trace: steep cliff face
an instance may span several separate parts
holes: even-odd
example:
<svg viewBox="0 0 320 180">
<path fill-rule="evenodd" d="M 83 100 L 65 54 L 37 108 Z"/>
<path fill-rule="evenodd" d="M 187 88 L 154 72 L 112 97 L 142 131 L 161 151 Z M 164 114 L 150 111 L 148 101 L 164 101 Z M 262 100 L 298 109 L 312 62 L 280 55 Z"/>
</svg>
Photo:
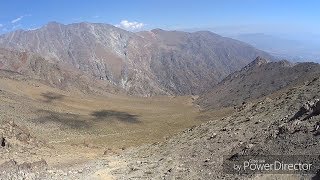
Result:
<svg viewBox="0 0 320 180">
<path fill-rule="evenodd" d="M 107 24 L 81 23 L 66 25 L 52 22 L 39 29 L 30 31 L 23 31 L 21 30 L 0 36 L 0 47 L 15 49 L 22 51 L 28 51 L 39 54 L 52 63 L 62 62 L 91 75 L 98 79 L 107 81 L 125 90 L 130 94 L 148 96 L 158 94 L 176 94 L 181 95 L 201 92 L 219 81 L 232 72 L 238 70 L 259 55 L 264 57 L 271 58 L 269 55 L 246 44 L 232 39 L 225 38 L 210 32 L 202 32 L 190 33 L 175 31 L 166 31 L 159 29 L 143 32 L 134 33 L 123 30 Z"/>
</svg>

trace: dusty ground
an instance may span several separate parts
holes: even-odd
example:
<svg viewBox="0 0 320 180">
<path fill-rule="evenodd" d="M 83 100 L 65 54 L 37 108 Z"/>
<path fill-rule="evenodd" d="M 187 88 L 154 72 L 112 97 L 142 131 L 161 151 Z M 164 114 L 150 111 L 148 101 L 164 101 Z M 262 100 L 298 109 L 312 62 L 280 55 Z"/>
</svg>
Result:
<svg viewBox="0 0 320 180">
<path fill-rule="evenodd" d="M 184 129 L 204 122 L 207 119 L 199 116 L 199 109 L 192 104 L 195 97 L 188 96 L 184 97 L 164 97 L 142 98 L 108 94 L 101 96 L 94 96 L 75 91 L 67 92 L 55 89 L 35 81 L 19 81 L 7 78 L 0 78 L 0 122 L 8 121 L 12 121 L 20 127 L 28 130 L 30 134 L 46 144 L 45 148 L 37 148 L 28 154 L 35 154 L 32 156 L 27 156 L 22 153 L 14 155 L 10 154 L 1 159 L 2 162 L 12 159 L 20 163 L 27 161 L 28 162 L 45 159 L 50 167 L 67 167 L 72 165 L 84 163 L 102 156 L 103 154 L 118 153 L 129 147 L 137 146 L 148 143 L 153 143 L 165 140 L 166 137 L 170 137 Z"/>
<path fill-rule="evenodd" d="M 268 174 L 238 175 L 225 173 L 222 166 L 224 158 L 236 157 L 242 155 L 313 155 L 319 158 L 319 141 L 320 104 L 319 100 L 320 86 L 320 80 L 317 78 L 307 82 L 303 85 L 270 95 L 254 102 L 248 102 L 242 105 L 236 107 L 236 112 L 232 113 L 222 113 L 228 116 L 221 118 L 213 118 L 209 121 L 198 126 L 190 128 L 180 133 L 173 138 L 161 143 L 144 146 L 126 151 L 119 158 L 126 162 L 126 166 L 112 171 L 112 174 L 119 179 L 228 179 L 284 179 L 282 180 L 293 179 L 297 180 L 306 179 L 310 179 L 315 180 L 319 179 L 319 166 L 317 166 L 318 174 L 308 174 Z M 216 112 L 208 111 L 202 116 L 215 117 Z M 320 162 L 318 158 L 316 162 Z"/>
<path fill-rule="evenodd" d="M 91 96 L 77 92 L 63 92 L 35 82 L 0 79 L 1 120 L 4 128 L 2 136 L 6 138 L 6 145 L 0 148 L 1 160 L 0 171 L 0 178 L 5 179 L 143 179 L 253 179 L 261 180 L 274 179 L 319 179 L 319 174 L 274 175 L 270 174 L 237 176 L 233 174 L 225 174 L 222 169 L 223 155 L 231 157 L 236 154 L 267 154 L 271 155 L 306 154 L 317 155 L 319 147 L 320 79 L 316 77 L 300 86 L 280 91 L 252 102 L 248 102 L 234 108 L 204 111 L 191 103 L 198 97 L 168 97 L 136 98 L 117 95 Z"/>
</svg>

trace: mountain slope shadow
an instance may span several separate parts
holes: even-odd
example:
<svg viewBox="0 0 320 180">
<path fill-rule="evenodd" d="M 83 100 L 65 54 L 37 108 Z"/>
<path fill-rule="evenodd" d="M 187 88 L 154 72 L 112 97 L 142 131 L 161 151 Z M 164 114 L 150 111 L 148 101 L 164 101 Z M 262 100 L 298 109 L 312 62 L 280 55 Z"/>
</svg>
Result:
<svg viewBox="0 0 320 180">
<path fill-rule="evenodd" d="M 59 94 L 57 93 L 51 92 L 47 92 L 45 93 L 41 93 L 41 96 L 46 99 L 42 101 L 46 102 L 44 103 L 51 103 L 56 100 L 60 100 L 64 98 L 64 95 Z"/>
<path fill-rule="evenodd" d="M 92 115 L 96 121 L 112 120 L 114 118 L 118 120 L 118 121 L 130 123 L 139 123 L 138 116 L 136 115 L 130 114 L 126 112 L 117 111 L 109 110 L 102 110 L 98 111 L 95 111 L 91 113 L 91 117 Z"/>
<path fill-rule="evenodd" d="M 118 121 L 128 123 L 140 123 L 140 122 L 137 115 L 134 115 L 124 112 L 109 110 L 105 110 L 95 111 L 90 114 L 92 117 L 85 115 L 81 115 L 70 113 L 64 113 L 56 112 L 48 110 L 38 110 L 37 113 L 41 117 L 31 120 L 35 123 L 45 124 L 45 125 L 53 123 L 61 128 L 68 128 L 78 130 L 88 129 L 93 127 L 96 123 L 101 122 L 105 122 L 117 120 Z"/>
<path fill-rule="evenodd" d="M 32 119 L 33 122 L 38 123 L 44 124 L 51 123 L 57 124 L 61 128 L 65 128 L 65 127 L 73 129 L 86 129 L 91 127 L 93 123 L 89 123 L 87 119 L 89 118 L 87 118 L 76 114 L 68 113 L 62 113 L 46 110 L 38 110 L 37 113 L 42 115 L 41 117 L 34 119 Z"/>
</svg>

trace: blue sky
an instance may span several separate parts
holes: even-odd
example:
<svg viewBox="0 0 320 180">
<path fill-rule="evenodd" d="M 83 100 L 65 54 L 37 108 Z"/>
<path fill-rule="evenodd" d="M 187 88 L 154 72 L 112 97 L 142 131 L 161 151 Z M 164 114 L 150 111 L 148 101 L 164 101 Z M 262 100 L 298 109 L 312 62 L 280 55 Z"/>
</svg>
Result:
<svg viewBox="0 0 320 180">
<path fill-rule="evenodd" d="M 314 0 L 305 1 L 299 0 L 193 0 L 116 0 L 112 1 L 104 0 L 53 0 L 49 1 L 41 0 L 2 0 L 0 8 L 0 33 L 3 33 L 18 29 L 31 29 L 40 27 L 50 21 L 57 21 L 65 24 L 84 21 L 108 23 L 132 30 L 150 29 L 155 28 L 186 30 L 199 29 L 210 29 L 219 32 L 233 33 L 237 31 L 241 33 L 262 32 L 293 33 L 301 33 L 320 34 L 320 1 Z"/>
</svg>

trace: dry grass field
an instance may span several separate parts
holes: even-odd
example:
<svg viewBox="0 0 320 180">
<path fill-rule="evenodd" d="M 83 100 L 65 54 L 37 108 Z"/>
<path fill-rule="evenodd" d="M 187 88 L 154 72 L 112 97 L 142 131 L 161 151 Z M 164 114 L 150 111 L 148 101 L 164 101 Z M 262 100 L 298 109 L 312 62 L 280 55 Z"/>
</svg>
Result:
<svg viewBox="0 0 320 180">
<path fill-rule="evenodd" d="M 188 96 L 180 97 L 156 97 L 148 98 L 109 94 L 101 95 L 91 95 L 82 93 L 75 90 L 66 92 L 61 90 L 50 87 L 35 81 L 31 81 L 16 80 L 5 78 L 0 78 L 0 96 L 1 108 L 0 121 L 13 121 L 20 126 L 29 130 L 32 135 L 47 143 L 52 149 L 47 152 L 42 152 L 42 156 L 46 158 L 49 163 L 60 165 L 77 161 L 83 161 L 102 154 L 106 150 L 113 152 L 118 152 L 129 147 L 133 147 L 148 143 L 153 143 L 161 141 L 189 127 L 200 124 L 209 119 L 205 114 L 201 114 L 200 110 L 192 104 L 195 97 Z"/>
</svg>

